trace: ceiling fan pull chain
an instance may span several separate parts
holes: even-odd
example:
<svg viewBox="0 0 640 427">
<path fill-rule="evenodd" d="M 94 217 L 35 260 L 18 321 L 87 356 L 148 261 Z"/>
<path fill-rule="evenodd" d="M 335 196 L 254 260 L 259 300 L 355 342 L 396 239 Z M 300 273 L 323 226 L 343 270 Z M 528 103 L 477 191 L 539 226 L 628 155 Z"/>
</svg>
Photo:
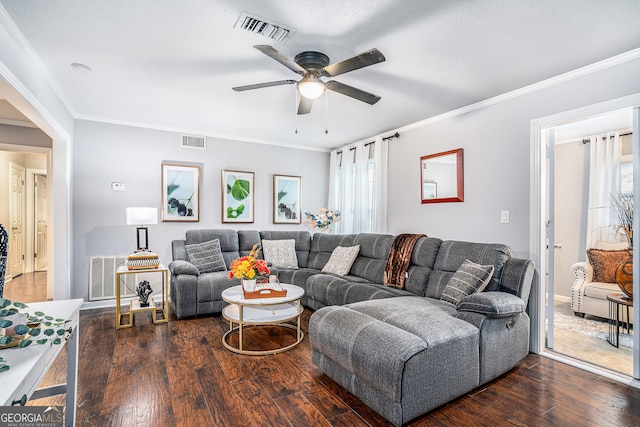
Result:
<svg viewBox="0 0 640 427">
<path fill-rule="evenodd" d="M 297 124 L 298 116 L 297 112 L 298 104 L 298 91 L 296 87 L 294 90 L 294 106 L 295 126 L 295 132 L 294 132 L 297 136 L 298 132 Z"/>
<path fill-rule="evenodd" d="M 325 90 L 325 134 L 328 134 L 328 91 Z"/>
</svg>

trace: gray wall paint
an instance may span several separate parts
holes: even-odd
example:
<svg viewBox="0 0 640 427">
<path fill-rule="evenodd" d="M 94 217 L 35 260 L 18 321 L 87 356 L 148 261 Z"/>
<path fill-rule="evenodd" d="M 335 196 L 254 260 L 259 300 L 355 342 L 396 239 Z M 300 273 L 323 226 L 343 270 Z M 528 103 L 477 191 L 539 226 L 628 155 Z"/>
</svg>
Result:
<svg viewBox="0 0 640 427">
<path fill-rule="evenodd" d="M 517 257 L 530 257 L 529 235 L 531 226 L 529 216 L 530 194 L 530 121 L 534 119 L 640 92 L 640 60 L 634 60 L 474 111 L 401 132 L 401 137 L 390 142 L 389 156 L 388 211 L 388 231 L 393 234 L 404 232 L 422 232 L 435 237 L 485 242 L 497 242 L 509 245 Z M 460 147 L 464 150 L 465 202 L 458 203 L 420 204 L 420 157 Z M 500 210 L 510 210 L 510 224 L 500 224 Z"/>
<path fill-rule="evenodd" d="M 78 120 L 75 125 L 73 160 L 73 252 L 74 264 L 72 297 L 88 298 L 89 256 L 127 255 L 135 249 L 135 227 L 125 226 L 125 208 L 135 206 L 158 207 L 161 212 L 161 162 L 168 161 L 201 165 L 200 221 L 195 223 L 162 222 L 159 215 L 159 225 L 149 226 L 149 246 L 166 265 L 171 261 L 171 240 L 183 238 L 186 230 L 198 228 L 222 228 L 268 230 L 304 229 L 305 225 L 273 224 L 272 218 L 273 200 L 273 174 L 302 176 L 302 210 L 316 211 L 326 205 L 329 162 L 328 153 L 211 138 L 207 138 L 207 151 L 179 148 L 180 134 L 169 132 Z M 254 224 L 221 224 L 221 172 L 222 168 L 255 172 L 255 199 Z M 111 182 L 123 182 L 126 190 L 121 192 L 111 190 Z"/>
</svg>

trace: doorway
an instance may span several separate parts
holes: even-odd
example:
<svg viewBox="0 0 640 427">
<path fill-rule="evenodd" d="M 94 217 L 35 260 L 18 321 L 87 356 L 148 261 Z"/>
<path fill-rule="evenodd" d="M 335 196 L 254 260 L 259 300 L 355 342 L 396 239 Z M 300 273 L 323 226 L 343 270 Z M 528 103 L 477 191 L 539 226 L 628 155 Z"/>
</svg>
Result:
<svg viewBox="0 0 640 427">
<path fill-rule="evenodd" d="M 20 283 L 20 279 L 25 280 L 29 283 L 33 282 L 32 287 L 40 287 L 44 289 L 36 289 L 35 295 L 45 295 L 44 300 L 48 299 L 47 272 L 49 262 L 48 243 L 48 210 L 47 173 L 48 155 L 43 153 L 0 150 L 0 172 L 9 178 L 8 183 L 1 189 L 0 193 L 6 194 L 9 202 L 5 214 L 0 210 L 0 223 L 5 224 L 9 235 L 9 255 L 5 290 L 17 287 L 12 282 Z M 38 280 L 34 282 L 32 275 L 38 273 Z M 34 295 L 34 291 L 29 291 L 29 295 Z"/>
<path fill-rule="evenodd" d="M 584 172 L 589 156 L 568 156 L 571 160 L 567 162 L 565 155 L 561 165 L 555 157 L 567 146 L 559 150 L 555 142 L 564 139 L 556 137 L 572 125 L 584 125 L 591 119 L 609 115 L 623 108 L 632 121 L 631 127 L 634 131 L 632 147 L 638 147 L 637 131 L 640 119 L 640 94 L 618 99 L 550 116 L 532 121 L 532 227 L 531 242 L 532 256 L 539 269 L 539 274 L 532 308 L 536 311 L 532 316 L 532 350 L 562 360 L 567 363 L 613 378 L 637 385 L 640 374 L 639 334 L 632 334 L 632 349 L 628 348 L 626 358 L 629 366 L 623 369 L 609 361 L 601 362 L 589 358 L 589 340 L 579 338 L 573 341 L 559 332 L 557 314 L 565 314 L 570 321 L 583 319 L 574 315 L 575 307 L 570 306 L 571 294 L 567 295 L 567 289 L 572 286 L 573 279 L 567 279 L 566 263 L 562 257 L 572 257 L 578 261 L 585 259 L 586 241 L 584 235 L 586 230 L 584 203 L 570 202 L 583 207 L 572 214 L 566 208 L 567 196 L 556 186 L 555 175 L 559 170 L 568 175 L 574 180 L 569 190 L 573 196 L 584 194 L 584 184 L 574 183 Z M 633 183 L 635 188 L 639 188 L 638 166 L 640 157 L 638 150 L 633 149 Z M 576 229 L 583 230 L 577 236 L 567 237 L 567 227 L 563 225 L 561 218 L 570 221 Z M 634 266 L 634 300 L 638 301 L 638 262 Z M 606 340 L 606 335 L 599 342 L 603 349 L 613 348 Z M 640 318 L 637 302 L 632 309 L 632 318 Z M 606 328 L 609 315 L 605 312 L 603 321 Z M 635 203 L 639 198 L 637 190 L 632 196 Z M 585 133 L 589 135 L 598 131 L 588 129 Z M 575 330 L 580 333 L 583 327 L 579 326 Z M 581 139 L 575 148 L 580 149 Z"/>
</svg>

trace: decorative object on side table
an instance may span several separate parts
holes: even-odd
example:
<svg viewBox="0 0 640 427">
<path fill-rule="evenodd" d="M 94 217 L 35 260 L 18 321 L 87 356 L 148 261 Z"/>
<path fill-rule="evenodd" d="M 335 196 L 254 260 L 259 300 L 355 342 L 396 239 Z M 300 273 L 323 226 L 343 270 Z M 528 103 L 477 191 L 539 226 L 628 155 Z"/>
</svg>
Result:
<svg viewBox="0 0 640 427">
<path fill-rule="evenodd" d="M 229 279 L 237 278 L 242 280 L 242 287 L 245 292 L 254 292 L 256 287 L 256 278 L 259 276 L 266 276 L 270 274 L 270 271 L 265 261 L 261 259 L 258 259 L 260 248 L 259 244 L 255 244 L 249 254 L 249 255 L 238 258 L 233 261 L 230 266 Z"/>
<path fill-rule="evenodd" d="M 330 226 L 334 223 L 340 220 L 341 215 L 339 210 L 326 208 L 322 208 L 317 214 L 313 214 L 309 212 L 305 212 L 306 217 L 307 219 L 303 222 L 314 230 L 321 232 L 325 232 L 330 231 Z"/>
<path fill-rule="evenodd" d="M 612 196 L 612 201 L 618 217 L 619 222 L 617 226 L 618 231 L 622 230 L 628 242 L 629 248 L 630 256 L 622 261 L 617 267 L 615 273 L 616 282 L 622 291 L 625 298 L 633 299 L 633 258 L 632 254 L 633 248 L 633 216 L 634 210 L 632 193 L 625 193 L 619 192 Z"/>
<path fill-rule="evenodd" d="M 149 303 L 148 301 L 149 297 L 153 291 L 148 281 L 144 280 L 138 284 L 136 288 L 136 292 L 140 299 L 140 307 L 148 307 Z"/>
<path fill-rule="evenodd" d="M 18 311 L 29 307 L 25 304 L 20 302 L 12 302 L 11 300 L 0 298 L 0 349 L 15 347 L 23 348 L 33 344 L 43 344 L 50 343 L 58 345 L 68 338 L 70 331 L 64 328 L 65 324 L 70 321 L 60 318 L 55 318 L 37 310 L 33 315 L 26 313 L 21 313 Z M 0 357 L 0 372 L 10 369 L 10 366 Z"/>
<path fill-rule="evenodd" d="M 127 257 L 126 266 L 129 271 L 134 270 L 157 269 L 160 264 L 158 255 L 155 252 L 141 251 L 130 255 Z"/>
</svg>

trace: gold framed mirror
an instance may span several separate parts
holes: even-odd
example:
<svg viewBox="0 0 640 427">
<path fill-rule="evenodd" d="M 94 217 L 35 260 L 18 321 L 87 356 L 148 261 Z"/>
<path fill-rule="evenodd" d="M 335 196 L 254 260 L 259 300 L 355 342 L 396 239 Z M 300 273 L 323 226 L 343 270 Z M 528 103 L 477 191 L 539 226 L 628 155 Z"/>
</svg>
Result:
<svg viewBox="0 0 640 427">
<path fill-rule="evenodd" d="M 420 169 L 421 203 L 463 202 L 464 198 L 463 154 L 463 148 L 422 156 L 420 159 Z"/>
</svg>

